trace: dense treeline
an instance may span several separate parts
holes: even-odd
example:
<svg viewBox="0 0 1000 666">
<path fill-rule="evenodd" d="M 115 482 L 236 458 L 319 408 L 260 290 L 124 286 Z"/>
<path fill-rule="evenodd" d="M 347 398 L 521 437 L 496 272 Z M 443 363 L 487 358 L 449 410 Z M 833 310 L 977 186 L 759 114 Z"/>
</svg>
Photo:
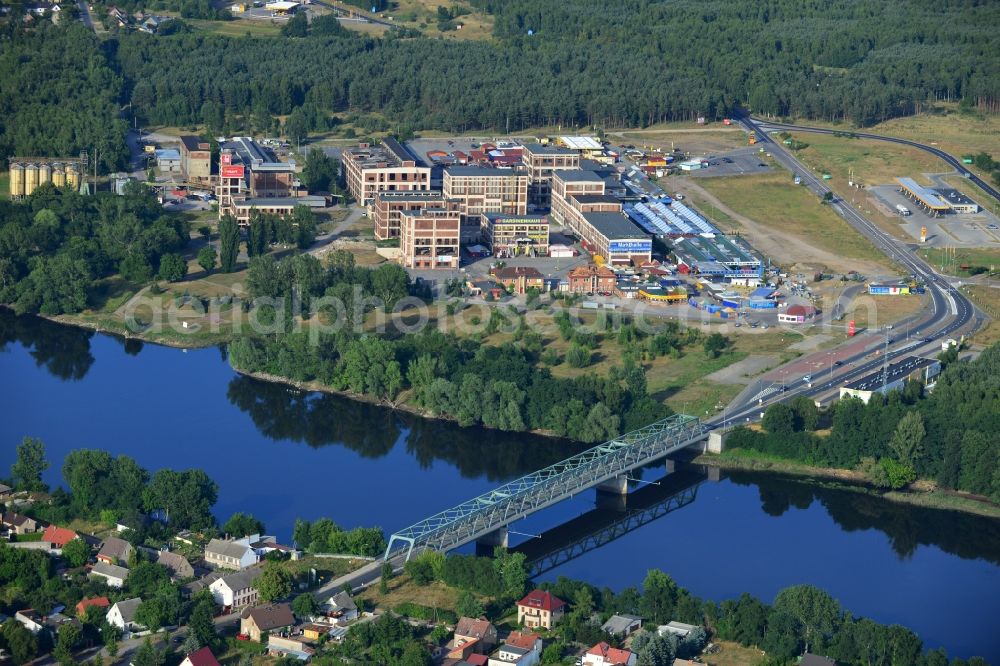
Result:
<svg viewBox="0 0 1000 666">
<path fill-rule="evenodd" d="M 1000 345 L 993 345 L 973 361 L 950 363 L 941 374 L 933 391 L 925 395 L 920 384 L 911 381 L 902 391 L 891 392 L 885 400 L 874 398 L 866 405 L 858 399 L 845 399 L 838 402 L 828 415 L 820 415 L 809 400 L 799 399 L 789 405 L 777 404 L 767 409 L 763 423 L 764 433 L 739 428 L 728 442 L 729 446 L 746 448 L 818 465 L 864 469 L 877 485 L 900 488 L 919 476 L 936 480 L 942 487 L 967 491 L 1000 500 Z M 822 418 L 829 420 L 829 433 L 821 435 L 815 432 Z"/>
<path fill-rule="evenodd" d="M 117 273 L 130 282 L 147 282 L 157 272 L 179 259 L 174 253 L 186 247 L 189 235 L 187 224 L 180 216 L 166 214 L 147 187 L 132 182 L 123 197 L 104 192 L 95 196 L 82 196 L 74 192 L 61 192 L 48 184 L 38 187 L 26 206 L 0 200 L 0 303 L 12 304 L 19 314 L 39 312 L 50 315 L 80 311 L 87 306 L 88 291 L 96 280 Z"/>
<path fill-rule="evenodd" d="M 297 547 L 311 553 L 342 553 L 373 557 L 381 554 L 387 546 L 382 530 L 378 528 L 359 527 L 349 530 L 344 530 L 328 518 L 322 518 L 312 522 L 297 518 L 293 531 L 293 541 Z"/>
<path fill-rule="evenodd" d="M 478 3 L 496 13 L 497 44 L 416 39 L 320 38 L 272 40 L 189 35 L 155 38 L 141 34 L 122 36 L 116 59 L 132 86 L 130 98 L 152 123 L 177 124 L 202 121 L 205 104 L 221 106 L 227 115 L 249 117 L 261 111 L 284 115 L 301 106 L 320 121 L 328 111 L 376 111 L 413 127 L 459 130 L 481 127 L 517 129 L 542 124 L 625 126 L 726 114 L 739 105 L 749 105 L 755 112 L 849 119 L 862 125 L 913 111 L 924 101 L 962 99 L 991 108 L 1000 97 L 1000 72 L 992 55 L 998 51 L 997 8 L 989 4 L 912 2 L 902 4 L 851 2 L 835 5 L 778 0 L 767 3 L 632 0 L 610 8 L 586 1 L 488 2 Z M 187 74 L 179 78 L 161 66 L 168 61 Z"/>
<path fill-rule="evenodd" d="M 0 160 L 10 155 L 27 156 L 77 157 L 85 149 L 92 160 L 97 159 L 103 170 L 121 168 L 127 164 L 128 152 L 125 143 L 126 123 L 119 118 L 119 105 L 123 97 L 124 83 L 97 37 L 76 20 L 67 20 L 57 27 L 46 21 L 35 21 L 32 30 L 21 30 L 19 16 L 0 25 Z"/>
</svg>

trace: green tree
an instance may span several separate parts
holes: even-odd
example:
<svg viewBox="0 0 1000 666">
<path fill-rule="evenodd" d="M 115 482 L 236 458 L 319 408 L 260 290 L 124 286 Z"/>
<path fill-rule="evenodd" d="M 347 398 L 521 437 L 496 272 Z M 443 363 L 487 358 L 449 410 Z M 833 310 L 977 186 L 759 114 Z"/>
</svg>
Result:
<svg viewBox="0 0 1000 666">
<path fill-rule="evenodd" d="M 889 443 L 890 450 L 895 454 L 897 460 L 904 465 L 916 469 L 919 459 L 923 456 L 923 444 L 926 433 L 922 417 L 920 413 L 914 410 L 908 412 L 900 419 Z"/>
<path fill-rule="evenodd" d="M 669 666 L 673 663 L 676 652 L 676 639 L 672 637 L 660 636 L 657 632 L 642 631 L 633 639 L 632 651 L 637 653 L 637 666 Z"/>
<path fill-rule="evenodd" d="M 146 637 L 135 653 L 131 661 L 132 666 L 164 666 L 166 659 L 164 653 L 156 648 L 152 643 L 149 637 Z"/>
<path fill-rule="evenodd" d="M 813 586 L 807 585 L 800 585 L 783 589 L 775 598 L 774 607 L 776 611 L 786 613 L 798 621 L 802 628 L 806 651 L 824 640 L 833 633 L 840 621 L 841 610 L 839 604 L 827 593 Z"/>
<path fill-rule="evenodd" d="M 266 602 L 276 601 L 285 598 L 292 593 L 292 577 L 285 568 L 275 563 L 268 563 L 261 574 L 254 580 L 253 585 L 258 591 L 261 599 Z"/>
<path fill-rule="evenodd" d="M 220 267 L 223 273 L 230 273 L 235 270 L 237 258 L 239 253 L 240 237 L 239 227 L 235 218 L 230 215 L 225 215 L 220 219 L 219 224 L 220 247 L 219 254 Z"/>
<path fill-rule="evenodd" d="M 665 624 L 671 620 L 674 613 L 678 597 L 678 587 L 671 577 L 659 570 L 653 569 L 648 572 L 643 584 L 643 592 L 640 610 L 642 615 L 658 625 Z"/>
<path fill-rule="evenodd" d="M 293 208 L 292 221 L 296 230 L 296 243 L 299 249 L 308 249 L 315 241 L 317 235 L 315 217 L 308 207 L 299 205 Z"/>
<path fill-rule="evenodd" d="M 705 340 L 703 344 L 703 348 L 706 355 L 710 358 L 716 358 L 729 346 L 729 340 L 722 334 L 716 332 L 709 335 Z"/>
<path fill-rule="evenodd" d="M 172 282 L 177 282 L 183 279 L 187 275 L 188 269 L 188 265 L 186 260 L 178 254 L 169 253 L 161 256 L 158 274 L 158 278 Z"/>
<path fill-rule="evenodd" d="M 300 12 L 296 12 L 291 19 L 284 24 L 281 29 L 281 34 L 286 37 L 306 37 L 309 29 L 309 22 L 307 17 L 305 11 Z"/>
<path fill-rule="evenodd" d="M 240 512 L 236 512 L 230 517 L 222 527 L 222 532 L 235 538 L 256 534 L 263 534 L 265 530 L 264 524 L 250 514 Z"/>
<path fill-rule="evenodd" d="M 42 483 L 42 474 L 50 466 L 45 457 L 45 448 L 42 440 L 26 436 L 16 448 L 16 460 L 11 466 L 11 476 L 15 488 L 22 490 L 44 490 L 48 487 Z"/>
<path fill-rule="evenodd" d="M 75 538 L 68 542 L 62 549 L 62 555 L 71 567 L 80 567 L 87 563 L 90 555 L 90 548 L 84 540 L 80 538 Z"/>
<path fill-rule="evenodd" d="M 179 472 L 167 469 L 161 469 L 154 474 L 143 494 L 143 503 L 147 510 L 165 510 L 171 525 L 183 529 L 203 529 L 213 526 L 215 522 L 210 510 L 218 498 L 218 486 L 201 470 L 196 469 Z"/>
<path fill-rule="evenodd" d="M 189 633 L 193 635 L 202 646 L 212 646 L 217 636 L 214 621 L 215 604 L 210 594 L 203 594 L 196 602 L 188 620 Z"/>
<path fill-rule="evenodd" d="M 313 148 L 308 153 L 302 173 L 302 181 L 310 193 L 319 192 L 330 192 L 336 183 L 339 170 L 337 160 L 328 156 L 321 148 Z M 313 26 L 315 31 L 316 20 L 314 17 Z M 339 22 L 334 18 L 333 22 L 339 26 Z"/>
<path fill-rule="evenodd" d="M 206 245 L 200 249 L 197 256 L 197 261 L 200 267 L 207 273 L 211 273 L 215 266 L 217 259 L 217 253 L 215 249 L 212 245 Z"/>
<path fill-rule="evenodd" d="M 306 618 L 315 614 L 318 607 L 314 597 L 310 594 L 304 593 L 296 596 L 293 600 L 291 606 L 295 615 L 301 618 Z"/>
<path fill-rule="evenodd" d="M 189 631 L 181 645 L 180 651 L 182 655 L 189 655 L 197 651 L 203 647 L 194 633 Z"/>
<path fill-rule="evenodd" d="M 484 615 L 484 607 L 478 597 L 469 590 L 463 590 L 458 597 L 455 608 L 456 613 L 462 617 L 478 618 Z"/>
<path fill-rule="evenodd" d="M 502 597 L 511 600 L 516 600 L 523 595 L 528 583 L 529 578 L 526 563 L 526 556 L 522 553 L 513 553 L 502 547 L 497 547 L 494 551 L 493 567 L 500 583 Z"/>
<path fill-rule="evenodd" d="M 36 637 L 26 628 L 14 619 L 10 618 L 3 625 L 1 634 L 13 659 L 16 664 L 25 664 L 33 660 L 38 655 L 38 643 Z"/>
<path fill-rule="evenodd" d="M 583 368 L 589 366 L 591 362 L 592 356 L 590 350 L 575 342 L 570 345 L 565 355 L 565 359 L 568 365 L 573 368 Z"/>
<path fill-rule="evenodd" d="M 82 637 L 82 632 L 81 627 L 72 623 L 66 623 L 59 627 L 55 646 L 53 652 L 53 656 L 62 666 L 71 666 L 77 663 L 72 654 L 80 647 Z"/>
<path fill-rule="evenodd" d="M 763 427 L 769 434 L 776 435 L 789 435 L 793 433 L 795 429 L 795 414 L 791 407 L 783 403 L 775 403 L 768 407 L 765 411 L 762 423 Z"/>
<path fill-rule="evenodd" d="M 389 581 L 393 578 L 394 574 L 392 565 L 388 562 L 384 562 L 381 567 L 380 572 L 380 594 L 384 595 L 389 593 Z"/>
<path fill-rule="evenodd" d="M 420 644 L 415 642 L 411 642 L 406 645 L 398 662 L 399 666 L 430 666 L 434 663 L 428 651 Z"/>
</svg>

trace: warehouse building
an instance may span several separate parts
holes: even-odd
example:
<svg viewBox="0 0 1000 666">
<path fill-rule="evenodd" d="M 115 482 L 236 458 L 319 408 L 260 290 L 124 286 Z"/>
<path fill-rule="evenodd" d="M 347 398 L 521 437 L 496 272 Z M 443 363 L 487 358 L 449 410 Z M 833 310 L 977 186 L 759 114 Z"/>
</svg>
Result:
<svg viewBox="0 0 1000 666">
<path fill-rule="evenodd" d="M 444 268 L 457 269 L 459 265 L 460 233 L 461 219 L 458 211 L 444 208 L 424 208 L 415 210 L 401 211 L 400 241 L 401 261 L 405 267 L 419 269 L 431 269 Z"/>
<path fill-rule="evenodd" d="M 444 198 L 458 201 L 464 224 L 479 225 L 483 213 L 500 213 L 512 215 L 523 215 L 527 214 L 528 194 L 528 175 L 525 169 L 503 169 L 475 166 L 453 166 L 444 170 L 442 186 Z"/>
<path fill-rule="evenodd" d="M 528 170 L 528 202 L 539 207 L 547 208 L 550 204 L 551 188 L 554 172 L 560 170 L 574 170 L 580 168 L 580 155 L 579 151 L 567 148 L 533 143 L 524 146 L 523 157 L 524 163 Z"/>
<path fill-rule="evenodd" d="M 209 183 L 211 179 L 211 144 L 197 136 L 184 135 L 180 137 L 181 141 L 180 153 L 182 174 L 188 182 L 197 183 Z"/>
<path fill-rule="evenodd" d="M 488 212 L 481 215 L 481 236 L 493 256 L 508 258 L 516 256 L 547 256 L 549 249 L 549 221 L 545 215 L 514 215 L 503 213 Z"/>
<path fill-rule="evenodd" d="M 941 364 L 938 360 L 912 356 L 908 356 L 898 361 L 890 364 L 857 380 L 848 383 L 840 388 L 839 397 L 843 398 L 848 396 L 861 399 L 866 405 L 876 393 L 884 395 L 891 391 L 902 389 L 907 381 L 919 381 L 927 387 L 931 386 L 941 371 Z"/>
<path fill-rule="evenodd" d="M 344 150 L 341 156 L 341 168 L 348 191 L 357 202 L 364 206 L 371 206 L 377 194 L 381 192 L 430 190 L 431 168 L 419 166 L 415 157 L 410 151 L 395 139 L 387 136 L 378 147 L 363 142 L 357 147 Z"/>
<path fill-rule="evenodd" d="M 179 150 L 175 149 L 158 149 L 154 151 L 157 169 L 162 173 L 168 174 L 177 173 L 181 173 L 181 155 Z"/>
<path fill-rule="evenodd" d="M 685 274 L 696 274 L 712 278 L 734 279 L 759 278 L 763 275 L 764 265 L 763 259 L 747 244 L 740 237 L 718 235 L 710 237 L 697 236 L 678 239 L 674 244 L 673 249 L 679 272 Z"/>
<path fill-rule="evenodd" d="M 458 210 L 458 203 L 446 200 L 441 191 L 427 190 L 428 191 L 379 192 L 375 197 L 372 207 L 372 214 L 374 222 L 376 240 L 383 240 L 400 237 L 401 215 L 404 211 L 419 210 L 425 208 L 444 208 L 450 210 Z"/>
<path fill-rule="evenodd" d="M 651 239 L 619 212 L 581 212 L 571 218 L 569 226 L 581 239 L 585 248 L 593 255 L 598 263 L 602 261 L 612 265 L 638 265 L 651 260 L 652 246 Z"/>
</svg>

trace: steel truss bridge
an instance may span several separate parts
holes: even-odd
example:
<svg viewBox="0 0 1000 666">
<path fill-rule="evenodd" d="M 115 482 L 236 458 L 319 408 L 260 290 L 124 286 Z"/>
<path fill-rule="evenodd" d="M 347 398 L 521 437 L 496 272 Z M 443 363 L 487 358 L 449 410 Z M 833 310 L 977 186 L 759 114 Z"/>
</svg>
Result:
<svg viewBox="0 0 1000 666">
<path fill-rule="evenodd" d="M 672 512 L 691 504 L 696 498 L 698 489 L 707 477 L 704 473 L 693 475 L 679 487 L 649 485 L 628 496 L 627 507 L 622 511 L 611 509 L 595 509 L 541 535 L 539 539 L 527 541 L 514 549 L 527 556 L 529 576 L 533 578 L 554 568 L 614 541 Z M 659 482 L 666 485 L 674 479 L 667 477 Z"/>
<path fill-rule="evenodd" d="M 395 533 L 390 538 L 385 555 L 386 562 L 400 554 L 396 552 L 406 547 L 405 560 L 409 559 L 414 550 L 432 549 L 443 553 L 476 540 L 528 515 L 567 499 L 580 492 L 626 475 L 631 471 L 706 438 L 709 429 L 696 417 L 685 415 L 674 415 L 635 431 L 630 432 L 555 464 L 519 478 Z"/>
</svg>

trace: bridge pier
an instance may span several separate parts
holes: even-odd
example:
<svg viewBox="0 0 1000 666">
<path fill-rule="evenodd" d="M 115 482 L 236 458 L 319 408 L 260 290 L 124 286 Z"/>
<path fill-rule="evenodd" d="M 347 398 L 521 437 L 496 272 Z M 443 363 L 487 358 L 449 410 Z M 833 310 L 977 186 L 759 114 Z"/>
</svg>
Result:
<svg viewBox="0 0 1000 666">
<path fill-rule="evenodd" d="M 598 492 L 613 493 L 621 495 L 626 495 L 628 492 L 628 480 L 627 475 L 620 475 L 607 480 L 596 486 Z"/>
<path fill-rule="evenodd" d="M 509 542 L 509 536 L 507 527 L 502 527 L 483 536 L 476 540 L 475 545 L 476 554 L 482 556 L 491 556 L 497 546 L 507 550 Z"/>
<path fill-rule="evenodd" d="M 665 461 L 665 470 L 666 474 L 673 474 L 676 470 L 676 462 L 668 457 Z"/>
<path fill-rule="evenodd" d="M 709 481 L 717 482 L 720 481 L 720 468 L 715 466 L 708 466 L 707 469 L 707 477 Z"/>
<path fill-rule="evenodd" d="M 710 432 L 707 441 L 707 452 L 717 454 L 721 453 L 725 447 L 725 440 L 728 433 L 717 430 Z"/>
</svg>

